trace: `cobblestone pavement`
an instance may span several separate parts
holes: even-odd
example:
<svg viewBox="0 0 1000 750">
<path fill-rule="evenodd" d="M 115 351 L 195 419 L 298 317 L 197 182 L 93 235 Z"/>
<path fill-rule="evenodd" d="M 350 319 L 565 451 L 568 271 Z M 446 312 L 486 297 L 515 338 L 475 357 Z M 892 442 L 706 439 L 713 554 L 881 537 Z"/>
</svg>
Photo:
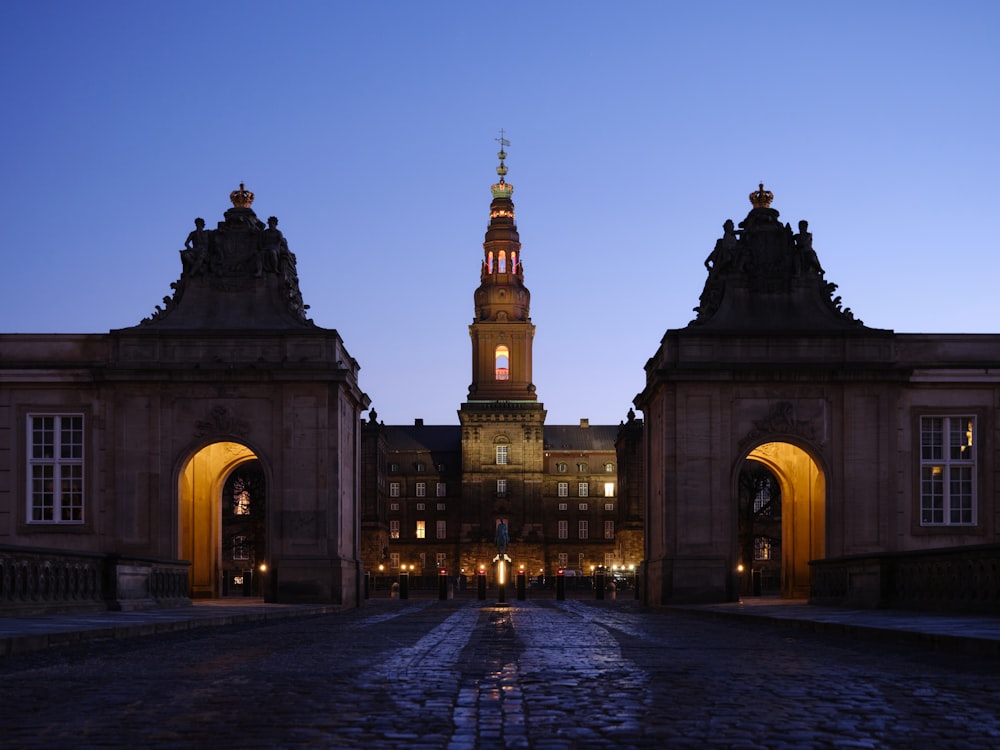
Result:
<svg viewBox="0 0 1000 750">
<path fill-rule="evenodd" d="M 5 748 L 235 748 L 530 748 L 540 750 L 579 748 L 1000 748 L 1000 660 L 809 632 L 765 623 L 641 609 L 633 602 L 519 601 L 505 606 L 469 600 L 373 601 L 363 608 L 328 615 L 191 630 L 116 641 L 95 640 L 0 658 L 0 744 Z"/>
</svg>

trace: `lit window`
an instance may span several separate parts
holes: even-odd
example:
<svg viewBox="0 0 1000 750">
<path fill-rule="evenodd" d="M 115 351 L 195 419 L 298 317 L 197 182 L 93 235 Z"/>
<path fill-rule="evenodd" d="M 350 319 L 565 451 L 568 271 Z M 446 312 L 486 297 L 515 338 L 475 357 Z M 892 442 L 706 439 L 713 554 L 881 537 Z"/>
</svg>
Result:
<svg viewBox="0 0 1000 750">
<path fill-rule="evenodd" d="M 28 422 L 30 448 L 29 459 L 29 521 L 35 523 L 83 523 L 84 515 L 83 415 L 56 416 L 30 416 Z"/>
<path fill-rule="evenodd" d="M 559 568 L 565 569 L 568 564 L 568 553 L 558 553 L 558 564 Z"/>
<path fill-rule="evenodd" d="M 580 520 L 578 527 L 578 533 L 579 539 L 583 540 L 589 538 L 589 522 L 586 520 Z"/>
<path fill-rule="evenodd" d="M 444 569 L 447 564 L 447 553 L 436 553 L 436 567 L 440 570 Z"/>
<path fill-rule="evenodd" d="M 558 504 L 558 509 L 561 511 L 567 511 L 568 509 L 568 503 L 563 502 Z"/>
<path fill-rule="evenodd" d="M 250 494 L 246 487 L 244 480 L 240 477 L 236 477 L 233 484 L 233 515 L 250 515 Z"/>
<path fill-rule="evenodd" d="M 604 538 L 607 540 L 613 540 L 615 537 L 615 525 L 614 521 L 610 520 L 606 520 L 604 523 Z"/>
<path fill-rule="evenodd" d="M 564 520 L 560 520 L 558 523 L 558 539 L 568 539 L 568 521 Z"/>
<path fill-rule="evenodd" d="M 416 539 L 424 539 L 426 534 L 425 521 L 416 521 Z"/>
<path fill-rule="evenodd" d="M 232 560 L 239 561 L 249 560 L 249 549 L 246 536 L 235 536 L 232 540 L 232 547 L 233 551 Z"/>
<path fill-rule="evenodd" d="M 446 539 L 447 533 L 447 524 L 445 520 L 437 520 L 436 523 L 436 538 L 440 540 Z"/>
<path fill-rule="evenodd" d="M 501 250 L 498 254 L 498 273 L 506 273 L 506 251 Z"/>
<path fill-rule="evenodd" d="M 614 465 L 611 463 L 605 463 L 605 472 L 608 473 L 613 473 L 614 471 Z"/>
<path fill-rule="evenodd" d="M 589 497 L 589 484 L 585 482 L 579 482 L 578 485 L 578 497 Z"/>
<path fill-rule="evenodd" d="M 503 345 L 498 345 L 495 350 L 495 379 L 499 381 L 505 381 L 509 380 L 509 351 L 507 346 Z"/>
<path fill-rule="evenodd" d="M 390 520 L 390 539 L 400 539 L 400 520 Z"/>
<path fill-rule="evenodd" d="M 974 525 L 977 519 L 976 494 L 975 416 L 954 416 L 950 417 L 922 417 L 920 421 L 921 460 L 920 471 L 920 516 L 922 525 Z"/>
<path fill-rule="evenodd" d="M 501 465 L 508 465 L 508 445 L 496 445 L 496 464 Z"/>
<path fill-rule="evenodd" d="M 772 545 L 771 540 L 765 537 L 755 537 L 754 542 L 754 560 L 770 560 L 772 557 Z"/>
<path fill-rule="evenodd" d="M 446 482 L 437 482 L 436 485 L 436 497 L 446 497 Z"/>
<path fill-rule="evenodd" d="M 557 486 L 558 494 L 559 497 L 568 497 L 568 482 L 559 482 Z"/>
<path fill-rule="evenodd" d="M 400 497 L 400 482 L 391 482 L 389 487 L 390 491 L 390 497 Z"/>
<path fill-rule="evenodd" d="M 415 493 L 417 497 L 426 497 L 426 482 L 417 482 L 416 484 Z"/>
<path fill-rule="evenodd" d="M 604 497 L 615 497 L 615 486 L 613 482 L 604 482 Z"/>
</svg>

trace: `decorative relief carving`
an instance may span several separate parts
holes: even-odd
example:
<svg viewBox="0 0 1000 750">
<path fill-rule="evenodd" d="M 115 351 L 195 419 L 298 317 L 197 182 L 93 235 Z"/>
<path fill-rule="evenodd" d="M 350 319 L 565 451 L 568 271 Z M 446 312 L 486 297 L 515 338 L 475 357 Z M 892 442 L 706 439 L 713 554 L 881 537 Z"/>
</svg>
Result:
<svg viewBox="0 0 1000 750">
<path fill-rule="evenodd" d="M 236 417 L 228 407 L 216 406 L 211 409 L 207 419 L 197 421 L 195 425 L 195 437 L 201 437 L 214 434 L 236 435 L 245 436 L 251 431 L 249 423 Z"/>
<path fill-rule="evenodd" d="M 741 449 L 768 437 L 791 436 L 797 436 L 813 444 L 817 443 L 817 433 L 814 423 L 810 420 L 796 420 L 794 405 L 786 400 L 772 405 L 769 414 L 763 419 L 753 421 L 754 426 L 740 442 Z"/>
</svg>

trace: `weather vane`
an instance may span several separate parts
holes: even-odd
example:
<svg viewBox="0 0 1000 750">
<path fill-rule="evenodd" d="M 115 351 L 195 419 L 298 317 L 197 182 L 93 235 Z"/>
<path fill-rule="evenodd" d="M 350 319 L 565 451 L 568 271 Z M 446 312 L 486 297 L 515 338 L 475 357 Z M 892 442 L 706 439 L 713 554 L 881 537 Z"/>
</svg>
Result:
<svg viewBox="0 0 1000 750">
<path fill-rule="evenodd" d="M 505 147 L 509 146 L 510 142 L 504 138 L 504 131 L 503 127 L 500 130 L 500 138 L 496 139 L 501 147 L 501 151 Z"/>
</svg>

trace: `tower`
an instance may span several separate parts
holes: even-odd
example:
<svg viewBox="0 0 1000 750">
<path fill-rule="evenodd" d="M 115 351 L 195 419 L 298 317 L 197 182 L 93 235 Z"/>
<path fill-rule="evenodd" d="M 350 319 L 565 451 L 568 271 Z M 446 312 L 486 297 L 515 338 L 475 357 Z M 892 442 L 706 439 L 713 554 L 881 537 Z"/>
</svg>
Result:
<svg viewBox="0 0 1000 750">
<path fill-rule="evenodd" d="M 514 217 L 513 186 L 506 182 L 505 147 L 510 144 L 501 135 L 497 184 L 491 186 L 490 220 L 483 245 L 480 284 L 475 293 L 475 317 L 469 328 L 472 346 L 472 379 L 467 400 L 458 411 L 462 429 L 463 495 L 466 507 L 462 535 L 469 541 L 492 539 L 498 518 L 507 520 L 512 542 L 541 535 L 541 510 L 544 408 L 538 401 L 532 378 L 532 347 L 534 328 L 530 318 L 530 294 L 524 283 L 521 245 Z"/>
</svg>

